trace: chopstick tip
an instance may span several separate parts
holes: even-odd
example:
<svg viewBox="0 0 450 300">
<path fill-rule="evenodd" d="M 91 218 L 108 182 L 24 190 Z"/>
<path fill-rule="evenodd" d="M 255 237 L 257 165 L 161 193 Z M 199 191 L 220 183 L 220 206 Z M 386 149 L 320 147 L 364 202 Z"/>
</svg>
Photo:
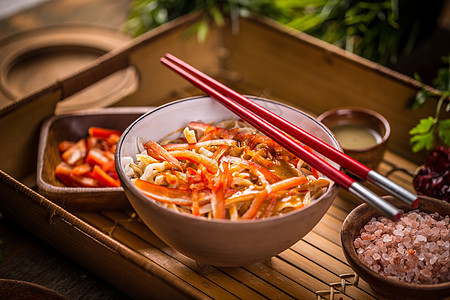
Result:
<svg viewBox="0 0 450 300">
<path fill-rule="evenodd" d="M 411 204 L 411 208 L 413 209 L 417 209 L 419 206 L 420 202 L 420 198 L 417 197 Z"/>
<path fill-rule="evenodd" d="M 393 217 L 392 215 L 392 220 L 395 222 L 399 221 L 403 213 L 400 209 Z"/>
</svg>

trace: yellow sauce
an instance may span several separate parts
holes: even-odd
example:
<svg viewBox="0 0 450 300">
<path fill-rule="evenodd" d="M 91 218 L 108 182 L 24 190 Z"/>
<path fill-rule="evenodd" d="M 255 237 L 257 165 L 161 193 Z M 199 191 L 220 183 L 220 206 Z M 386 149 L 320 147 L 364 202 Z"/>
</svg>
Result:
<svg viewBox="0 0 450 300">
<path fill-rule="evenodd" d="M 349 124 L 347 125 L 341 125 L 334 127 L 331 129 L 340 143 L 343 148 L 351 150 L 367 148 L 375 145 L 381 141 L 381 136 L 374 130 L 365 126 Z"/>
</svg>

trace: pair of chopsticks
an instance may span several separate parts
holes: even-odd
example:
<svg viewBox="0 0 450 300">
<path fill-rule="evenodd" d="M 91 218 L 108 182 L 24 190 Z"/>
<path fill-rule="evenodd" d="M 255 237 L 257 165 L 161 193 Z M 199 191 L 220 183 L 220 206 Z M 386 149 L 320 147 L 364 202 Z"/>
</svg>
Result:
<svg viewBox="0 0 450 300">
<path fill-rule="evenodd" d="M 355 180 L 332 166 L 325 161 L 306 149 L 286 134 L 288 134 L 356 175 L 362 179 L 372 182 L 400 199 L 414 209 L 419 206 L 419 198 L 380 174 L 325 143 L 286 120 L 259 105 L 229 88 L 178 58 L 170 54 L 167 54 L 159 60 L 165 65 L 192 83 L 254 127 L 306 162 L 340 186 L 372 206 L 381 213 L 395 221 L 401 217 L 402 211 L 384 200 Z"/>
</svg>

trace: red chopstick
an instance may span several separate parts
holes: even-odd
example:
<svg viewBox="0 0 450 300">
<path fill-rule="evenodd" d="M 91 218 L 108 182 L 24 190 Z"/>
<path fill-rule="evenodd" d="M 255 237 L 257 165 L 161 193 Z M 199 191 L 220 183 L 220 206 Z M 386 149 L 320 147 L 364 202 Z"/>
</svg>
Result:
<svg viewBox="0 0 450 300">
<path fill-rule="evenodd" d="M 166 54 L 166 56 L 161 58 L 161 62 L 173 70 L 212 97 L 253 126 L 299 157 L 343 188 L 356 195 L 374 207 L 383 214 L 394 220 L 398 220 L 403 212 L 385 201 L 356 181 L 333 167 L 325 161 L 306 149 L 270 123 L 266 120 L 262 119 L 253 112 L 232 101 L 227 96 L 238 102 L 237 98 L 246 98 L 228 88 L 224 89 L 225 87 L 194 68 L 170 54 Z M 273 114 L 269 112 L 268 117 L 269 121 L 279 122 L 279 120 L 274 121 Z M 247 100 L 254 103 L 247 99 L 244 104 L 247 105 Z M 284 121 L 288 123 L 285 119 L 280 119 Z M 320 144 L 328 145 L 322 142 Z"/>
<path fill-rule="evenodd" d="M 364 180 L 368 180 L 382 188 L 386 191 L 398 197 L 413 208 L 417 208 L 420 200 L 417 196 L 396 184 L 380 174 L 325 143 L 293 124 L 252 101 L 203 73 L 176 57 L 170 54 L 166 54 L 166 58 L 173 62 L 186 71 L 204 81 L 204 82 L 245 107 L 268 122 L 276 126 L 305 144 L 306 144 L 331 160 L 335 162 Z"/>
</svg>

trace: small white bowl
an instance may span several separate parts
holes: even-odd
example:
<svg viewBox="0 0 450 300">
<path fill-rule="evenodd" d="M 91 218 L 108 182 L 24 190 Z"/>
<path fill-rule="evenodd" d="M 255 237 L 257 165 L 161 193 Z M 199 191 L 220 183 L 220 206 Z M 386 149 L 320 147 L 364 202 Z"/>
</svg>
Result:
<svg viewBox="0 0 450 300">
<path fill-rule="evenodd" d="M 326 212 L 337 194 L 339 188 L 332 182 L 329 189 L 318 199 L 305 208 L 278 216 L 264 219 L 231 221 L 227 220 L 209 220 L 186 214 L 181 214 L 165 208 L 142 194 L 125 174 L 122 165 L 122 159 L 125 155 L 134 157 L 139 152 L 136 141 L 136 137 L 142 137 L 144 141 L 152 140 L 157 141 L 184 127 L 191 121 L 215 122 L 230 119 L 239 118 L 210 97 L 194 97 L 169 103 L 143 115 L 130 125 L 123 133 L 118 143 L 115 156 L 117 172 L 126 195 L 139 216 L 148 227 L 162 240 L 176 250 L 202 264 L 221 266 L 238 266 L 247 265 L 267 259 L 285 250 L 305 236 L 320 220 Z M 250 97 L 256 102 L 291 122 L 300 126 L 305 130 L 341 151 L 339 144 L 330 131 L 323 125 L 312 117 L 292 107 L 272 101 L 254 97 Z M 341 167 L 336 164 L 332 164 L 337 170 Z"/>
</svg>

